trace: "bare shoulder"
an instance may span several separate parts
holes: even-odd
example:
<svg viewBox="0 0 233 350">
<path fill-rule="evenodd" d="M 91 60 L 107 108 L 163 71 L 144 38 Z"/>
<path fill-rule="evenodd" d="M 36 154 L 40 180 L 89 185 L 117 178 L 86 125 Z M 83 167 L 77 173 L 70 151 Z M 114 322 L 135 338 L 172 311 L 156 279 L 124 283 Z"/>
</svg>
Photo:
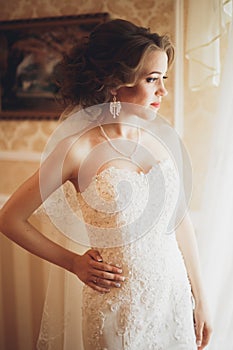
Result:
<svg viewBox="0 0 233 350">
<path fill-rule="evenodd" d="M 77 178 L 78 173 L 80 166 L 83 162 L 88 156 L 93 148 L 94 147 L 101 142 L 102 138 L 99 131 L 99 127 L 95 127 L 92 129 L 88 130 L 80 135 L 73 135 L 61 141 L 60 147 L 67 150 L 67 152 L 64 163 L 64 166 L 72 169 L 72 173 L 71 178 Z"/>
</svg>

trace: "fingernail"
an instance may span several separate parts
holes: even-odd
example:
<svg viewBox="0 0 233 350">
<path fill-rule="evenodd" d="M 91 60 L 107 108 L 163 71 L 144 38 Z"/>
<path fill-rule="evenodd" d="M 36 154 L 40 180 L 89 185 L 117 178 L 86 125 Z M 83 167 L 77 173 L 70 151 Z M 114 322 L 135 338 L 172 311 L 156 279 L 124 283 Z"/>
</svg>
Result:
<svg viewBox="0 0 233 350">
<path fill-rule="evenodd" d="M 122 280 L 120 281 L 125 281 L 125 277 L 123 276 L 122 275 L 120 279 Z"/>
<path fill-rule="evenodd" d="M 100 263 L 101 262 L 103 261 L 101 257 L 97 257 L 97 259 Z"/>
<path fill-rule="evenodd" d="M 121 284 L 119 283 L 115 283 L 115 286 L 118 288 L 122 287 L 121 286 Z"/>
<path fill-rule="evenodd" d="M 202 342 L 201 342 L 199 339 L 196 343 L 198 347 L 200 347 Z"/>
</svg>

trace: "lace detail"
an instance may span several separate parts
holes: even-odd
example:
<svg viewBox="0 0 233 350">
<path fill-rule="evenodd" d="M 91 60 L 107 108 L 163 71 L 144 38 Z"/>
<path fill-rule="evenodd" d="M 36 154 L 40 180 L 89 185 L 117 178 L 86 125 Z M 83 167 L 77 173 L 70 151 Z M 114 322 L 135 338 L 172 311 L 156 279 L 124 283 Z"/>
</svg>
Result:
<svg viewBox="0 0 233 350">
<path fill-rule="evenodd" d="M 83 335 L 85 350 L 144 350 L 148 349 L 157 350 L 179 349 L 192 350 L 196 349 L 193 323 L 191 290 L 183 259 L 177 244 L 174 231 L 167 235 L 167 228 L 176 208 L 179 188 L 179 180 L 174 163 L 169 159 L 154 166 L 148 174 L 138 173 L 112 167 L 105 170 L 95 177 L 83 193 L 77 195 L 84 220 L 86 224 L 91 246 L 99 249 L 104 261 L 122 266 L 126 280 L 119 289 L 112 289 L 110 293 L 101 294 L 85 285 L 83 291 Z"/>
</svg>

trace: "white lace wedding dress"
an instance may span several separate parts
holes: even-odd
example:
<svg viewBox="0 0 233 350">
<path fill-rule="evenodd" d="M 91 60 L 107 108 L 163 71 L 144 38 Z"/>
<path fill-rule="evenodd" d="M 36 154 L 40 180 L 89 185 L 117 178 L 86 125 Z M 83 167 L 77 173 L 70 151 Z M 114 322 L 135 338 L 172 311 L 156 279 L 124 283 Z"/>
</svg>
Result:
<svg viewBox="0 0 233 350">
<path fill-rule="evenodd" d="M 86 223 L 91 246 L 99 250 L 105 262 L 120 265 L 126 278 L 122 284 L 121 288 L 114 288 L 108 293 L 102 294 L 85 285 L 83 289 L 83 303 L 82 307 L 83 321 L 83 340 L 85 350 L 196 350 L 193 320 L 193 305 L 190 285 L 182 256 L 177 244 L 175 232 L 167 232 L 167 228 L 175 209 L 178 196 L 179 184 L 177 173 L 173 161 L 167 159 L 153 166 L 147 174 L 111 167 L 104 170 L 98 175 L 94 177 L 89 185 L 82 194 L 77 194 L 83 217 Z"/>
</svg>

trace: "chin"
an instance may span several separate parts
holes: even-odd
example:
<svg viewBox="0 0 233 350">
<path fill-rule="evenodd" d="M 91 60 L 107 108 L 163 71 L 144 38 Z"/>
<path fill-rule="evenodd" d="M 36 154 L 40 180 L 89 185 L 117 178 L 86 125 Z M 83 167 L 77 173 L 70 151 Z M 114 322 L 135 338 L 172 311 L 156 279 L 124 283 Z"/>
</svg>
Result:
<svg viewBox="0 0 233 350">
<path fill-rule="evenodd" d="M 145 120 L 151 121 L 151 120 L 155 119 L 158 112 L 158 109 L 150 106 L 149 106 L 142 109 L 140 117 Z"/>
<path fill-rule="evenodd" d="M 149 110 L 152 111 L 153 114 L 157 115 L 157 114 L 159 110 L 160 109 L 152 106 L 149 106 Z"/>
</svg>

